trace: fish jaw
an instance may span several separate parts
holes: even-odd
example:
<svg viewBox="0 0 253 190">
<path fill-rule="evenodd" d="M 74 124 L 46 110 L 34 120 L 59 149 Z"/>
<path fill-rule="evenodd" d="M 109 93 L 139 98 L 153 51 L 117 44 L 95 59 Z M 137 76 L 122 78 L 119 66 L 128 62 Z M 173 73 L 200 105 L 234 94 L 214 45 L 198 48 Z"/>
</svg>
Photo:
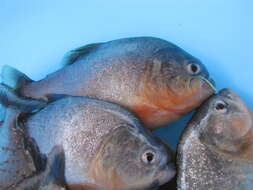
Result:
<svg viewBox="0 0 253 190">
<path fill-rule="evenodd" d="M 159 183 L 159 186 L 163 185 L 169 181 L 175 176 L 176 172 L 176 170 L 174 164 L 170 164 L 166 165 L 161 171 L 160 169 L 158 176 L 157 174 L 157 179 Z"/>
<path fill-rule="evenodd" d="M 168 93 L 168 89 L 159 89 L 159 91 L 153 92 L 151 88 L 143 93 L 146 95 L 136 97 L 133 101 L 132 105 L 128 106 L 129 109 L 133 111 L 148 128 L 152 130 L 158 129 L 179 119 L 184 115 L 196 108 L 215 92 L 209 85 L 201 79 L 197 78 L 196 77 L 197 83 L 193 89 L 184 90 L 176 94 L 169 92 Z"/>
<path fill-rule="evenodd" d="M 204 79 L 197 77 L 195 77 L 190 80 L 189 88 L 178 93 L 176 95 L 173 100 L 174 106 L 173 104 L 167 107 L 167 110 L 170 110 L 175 113 L 182 116 L 183 115 L 194 109 L 198 107 L 207 99 L 212 95 L 214 94 L 215 90 L 212 84 L 210 86 L 211 82 L 205 82 L 208 81 L 207 79 L 203 80 Z"/>
</svg>

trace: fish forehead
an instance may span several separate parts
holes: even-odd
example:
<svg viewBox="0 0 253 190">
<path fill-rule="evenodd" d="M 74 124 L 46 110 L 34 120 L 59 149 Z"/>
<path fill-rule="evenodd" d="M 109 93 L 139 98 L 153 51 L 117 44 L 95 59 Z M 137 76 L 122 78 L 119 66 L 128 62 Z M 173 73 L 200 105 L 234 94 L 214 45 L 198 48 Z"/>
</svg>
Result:
<svg viewBox="0 0 253 190">
<path fill-rule="evenodd" d="M 178 185 L 180 190 L 203 190 L 207 189 L 214 190 L 220 189 L 227 190 L 239 190 L 237 189 L 249 190 L 250 185 L 253 184 L 253 174 L 252 170 L 253 166 L 252 164 L 244 163 L 228 159 L 217 153 L 212 151 L 206 145 L 202 144 L 198 138 L 198 131 L 196 131 L 197 126 L 190 126 L 186 131 L 183 136 L 181 140 L 178 148 L 177 163 L 179 169 L 178 180 Z"/>
</svg>

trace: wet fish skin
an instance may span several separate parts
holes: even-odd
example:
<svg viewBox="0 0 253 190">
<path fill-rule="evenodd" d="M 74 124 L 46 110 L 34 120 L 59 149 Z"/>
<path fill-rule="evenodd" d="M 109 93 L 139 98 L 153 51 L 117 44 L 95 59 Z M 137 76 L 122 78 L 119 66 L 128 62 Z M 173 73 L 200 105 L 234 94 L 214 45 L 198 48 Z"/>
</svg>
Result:
<svg viewBox="0 0 253 190">
<path fill-rule="evenodd" d="M 150 189 L 150 187 L 155 187 L 164 183 L 174 176 L 175 172 L 175 168 L 171 162 L 171 155 L 163 145 L 152 134 L 142 127 L 139 121 L 129 112 L 117 105 L 99 100 L 81 97 L 68 97 L 56 101 L 50 104 L 45 108 L 28 118 L 25 124 L 31 137 L 33 137 L 38 144 L 42 153 L 47 154 L 55 145 L 62 145 L 65 153 L 65 172 L 66 182 L 70 188 L 84 187 L 93 187 L 93 189 L 108 190 L 123 190 Z M 147 159 L 151 159 L 152 163 L 148 162 Z M 143 162 L 146 158 L 147 163 Z"/>
<path fill-rule="evenodd" d="M 49 75 L 42 80 L 33 82 L 20 72 L 4 68 L 2 73 L 4 83 L 8 85 L 19 89 L 19 93 L 23 96 L 38 99 L 48 100 L 48 96 L 55 94 L 65 94 L 75 96 L 86 96 L 116 103 L 134 112 L 149 128 L 154 129 L 161 127 L 178 119 L 183 115 L 195 108 L 213 93 L 213 89 L 210 86 L 211 80 L 205 67 L 200 61 L 172 43 L 158 38 L 148 37 L 138 37 L 121 39 L 99 44 L 85 46 L 77 49 L 70 52 L 64 63 L 67 66 Z M 193 73 L 189 70 L 191 63 L 196 66 L 193 70 L 199 69 L 201 72 Z M 19 82 L 23 84 L 15 84 Z"/>
<path fill-rule="evenodd" d="M 48 155 L 47 165 L 45 164 L 46 160 L 44 155 L 41 154 L 35 141 L 27 135 L 21 120 L 25 113 L 34 111 L 34 109 L 38 110 L 46 105 L 45 101 L 32 100 L 18 96 L 14 90 L 0 83 L 0 99 L 1 105 L 5 106 L 4 120 L 0 128 L 0 190 L 58 190 L 61 186 L 60 186 L 54 182 L 60 183 L 60 180 L 64 181 L 63 176 L 65 172 L 61 173 L 57 177 L 57 171 L 62 172 L 58 166 L 56 171 L 51 172 L 53 166 L 61 165 L 61 150 L 60 148 L 54 147 L 52 152 Z M 57 160 L 57 156 L 60 158 Z"/>
<path fill-rule="evenodd" d="M 40 173 L 29 178 L 25 180 L 14 189 L 16 190 L 67 190 L 67 186 L 65 182 L 65 175 L 64 177 L 65 169 L 65 158 L 63 149 L 59 146 L 57 146 L 53 148 L 53 149 L 47 157 L 47 161 L 45 170 L 40 172 Z"/>
<path fill-rule="evenodd" d="M 0 118 L 1 124 L 2 124 L 5 118 L 6 110 L 6 108 L 10 106 L 13 107 L 23 113 L 31 112 L 35 110 L 41 109 L 43 107 L 47 104 L 47 102 L 42 100 L 36 100 L 19 96 L 15 90 L 6 85 L 2 83 L 0 85 L 0 103 L 1 101 L 0 108 Z"/>
<path fill-rule="evenodd" d="M 23 181 L 27 178 L 31 176 L 36 172 L 36 168 L 33 162 L 33 159 L 29 152 L 26 149 L 24 142 L 24 135 L 21 129 L 17 125 L 17 118 L 20 113 L 18 109 L 12 108 L 7 108 L 6 113 L 6 117 L 3 124 L 0 128 L 0 174 L 0 189 L 2 190 L 15 189 L 17 185 Z"/>
<path fill-rule="evenodd" d="M 235 94 L 232 90 L 225 89 L 212 97 L 201 106 L 189 124 L 181 139 L 178 149 L 178 156 L 177 160 L 178 170 L 178 190 L 250 190 L 253 186 L 253 140 L 252 136 L 253 122 L 252 112 L 239 96 Z"/>
</svg>

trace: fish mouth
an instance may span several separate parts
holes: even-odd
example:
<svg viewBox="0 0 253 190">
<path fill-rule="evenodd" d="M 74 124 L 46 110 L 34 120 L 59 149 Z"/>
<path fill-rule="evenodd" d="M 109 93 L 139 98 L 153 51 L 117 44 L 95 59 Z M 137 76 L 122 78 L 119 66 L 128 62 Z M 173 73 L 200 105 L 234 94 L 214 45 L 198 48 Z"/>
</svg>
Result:
<svg viewBox="0 0 253 190">
<path fill-rule="evenodd" d="M 208 79 L 202 76 L 197 76 L 196 78 L 200 79 L 201 80 L 211 89 L 213 89 L 211 90 L 215 93 L 217 90 L 216 86 L 215 88 L 215 83 L 213 79 L 212 78 L 208 78 Z"/>
<path fill-rule="evenodd" d="M 158 181 L 159 185 L 159 186 L 163 185 L 171 180 L 176 174 L 176 168 L 174 164 L 170 163 L 171 164 L 167 164 L 159 168 L 157 174 L 156 180 Z"/>
<path fill-rule="evenodd" d="M 180 105 L 174 106 L 173 108 L 169 108 L 168 110 L 176 114 L 182 115 L 188 112 L 197 107 L 205 100 L 213 94 L 216 93 L 217 89 L 216 89 L 214 80 L 211 78 L 206 78 L 202 76 L 194 76 L 187 82 L 189 82 L 187 86 L 188 87 L 188 91 L 184 94 L 184 97 L 176 97 L 174 98 L 181 99 L 182 104 Z"/>
</svg>

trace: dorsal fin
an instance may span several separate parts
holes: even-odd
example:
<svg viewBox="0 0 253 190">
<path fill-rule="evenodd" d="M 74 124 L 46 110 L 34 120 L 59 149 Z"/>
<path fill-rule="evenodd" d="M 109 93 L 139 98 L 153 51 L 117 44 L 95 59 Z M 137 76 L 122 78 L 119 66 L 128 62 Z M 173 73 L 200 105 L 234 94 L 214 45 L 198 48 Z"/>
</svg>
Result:
<svg viewBox="0 0 253 190">
<path fill-rule="evenodd" d="M 16 90 L 29 83 L 33 82 L 33 80 L 32 80 L 23 73 L 20 71 L 10 66 L 6 65 L 5 64 L 2 68 L 1 76 L 2 78 L 2 83 Z"/>
<path fill-rule="evenodd" d="M 96 49 L 104 43 L 92 43 L 94 44 L 89 44 L 75 49 L 70 51 L 64 56 L 63 61 L 64 66 L 66 66 L 71 65 L 81 57 L 88 54 L 92 51 Z"/>
</svg>

